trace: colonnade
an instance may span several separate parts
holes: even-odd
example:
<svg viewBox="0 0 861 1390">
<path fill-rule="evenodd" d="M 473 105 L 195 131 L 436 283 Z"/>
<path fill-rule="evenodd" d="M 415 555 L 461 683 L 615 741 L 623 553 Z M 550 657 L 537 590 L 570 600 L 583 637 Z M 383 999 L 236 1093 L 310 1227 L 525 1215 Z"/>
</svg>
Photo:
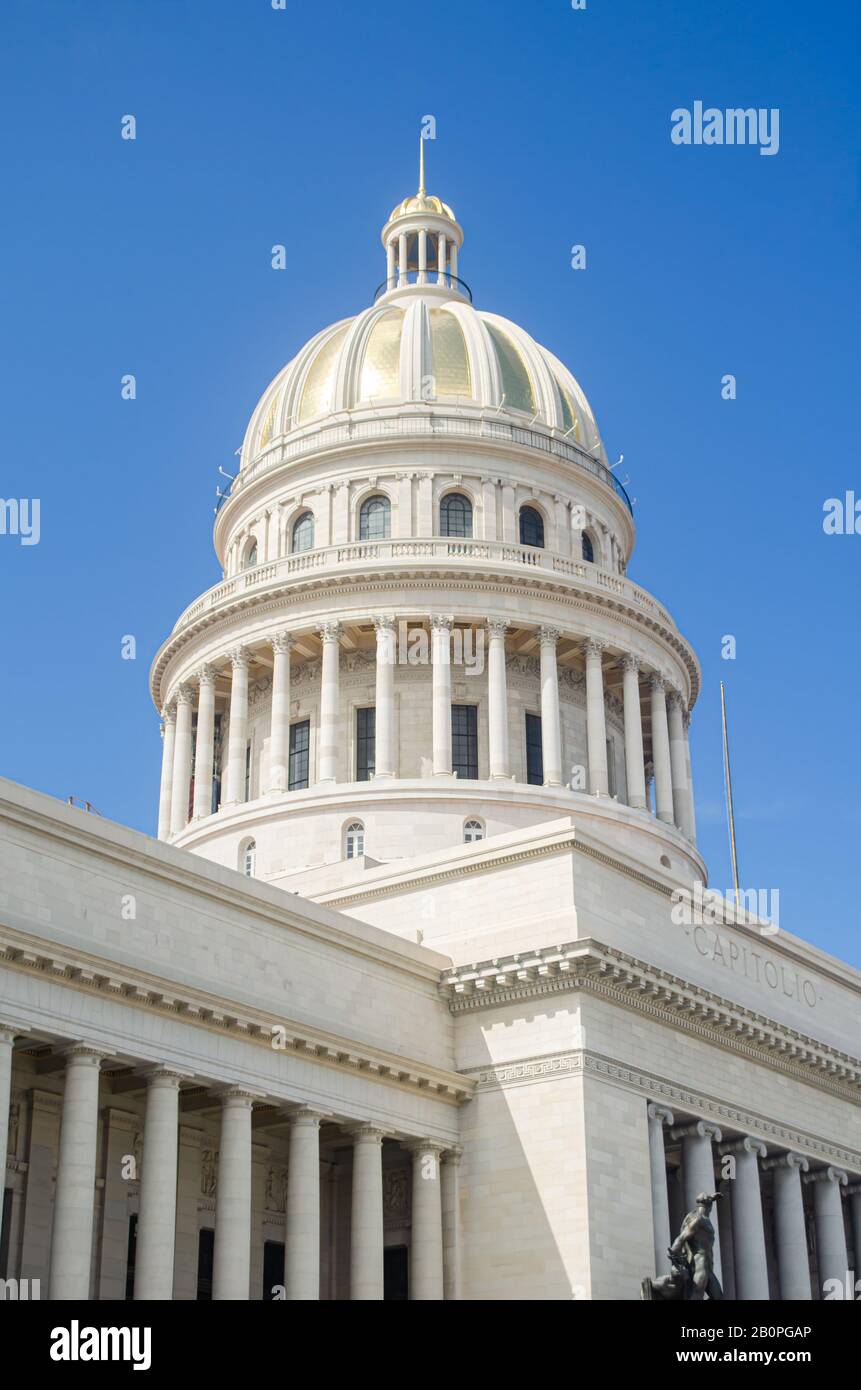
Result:
<svg viewBox="0 0 861 1390">
<path fill-rule="evenodd" d="M 820 1298 L 825 1281 L 836 1278 L 844 1287 L 849 1264 L 841 1194 L 848 1196 L 856 1256 L 861 1246 L 861 1181 L 850 1184 L 847 1172 L 827 1163 L 814 1169 L 808 1157 L 790 1150 L 771 1154 L 767 1145 L 756 1137 L 743 1135 L 724 1141 L 719 1125 L 699 1119 L 676 1124 L 673 1112 L 663 1105 L 648 1103 L 648 1125 L 656 1274 L 668 1273 L 667 1247 L 678 1233 L 671 1224 L 666 1157 L 666 1135 L 681 1143 L 681 1169 L 685 1211 L 693 1210 L 698 1194 L 716 1192 L 715 1164 L 731 1155 L 733 1176 L 719 1185 L 730 1207 L 730 1221 L 724 1228 L 731 1236 L 735 1297 L 743 1302 L 770 1298 L 767 1247 L 760 1174 L 773 1172 L 774 1243 L 780 1300 L 811 1300 L 812 1294 L 803 1185 L 813 1187 L 813 1206 Z M 710 1216 L 715 1227 L 714 1265 L 716 1274 L 727 1289 L 716 1203 Z"/>
<path fill-rule="evenodd" d="M 387 266 L 387 289 L 401 288 L 409 283 L 408 266 L 408 246 L 410 234 L 404 231 L 390 237 L 386 244 Z M 453 281 L 457 281 L 458 249 L 456 240 L 441 232 L 436 235 L 436 262 L 437 284 L 447 284 L 447 271 L 451 276 Z M 428 230 L 423 228 L 416 233 L 418 240 L 418 263 L 416 284 L 428 284 Z"/>
<path fill-rule="evenodd" d="M 100 1070 L 108 1055 L 85 1042 L 75 1042 L 63 1051 L 65 1075 L 54 1203 L 49 1286 L 50 1299 L 87 1299 L 90 1293 L 95 1203 Z M 134 1278 L 135 1300 L 171 1300 L 174 1285 L 181 1088 L 192 1076 L 169 1065 L 147 1066 L 142 1082 L 146 1091 Z M 255 1105 L 274 1104 L 264 1093 L 244 1086 L 226 1084 L 212 1091 L 221 1114 L 214 1238 L 213 1300 L 248 1300 L 251 1269 L 252 1223 L 252 1112 Z M 459 1297 L 458 1258 L 457 1166 L 461 1151 L 427 1137 L 401 1141 L 413 1157 L 410 1263 L 410 1299 L 430 1300 Z M 320 1127 L 327 1114 L 299 1102 L 285 1109 L 278 1122 L 289 1125 L 286 1204 L 285 1295 L 288 1300 L 317 1300 L 320 1294 L 321 1195 L 320 1190 Z M 345 1132 L 353 1148 L 350 1287 L 353 1300 L 383 1299 L 384 1241 L 382 1148 L 386 1129 L 358 1121 Z M 0 1024 L 0 1137 L 5 1155 L 15 1027 Z"/>
<path fill-rule="evenodd" d="M 637 810 L 648 807 L 640 685 L 642 676 L 649 681 L 656 818 L 677 828 L 695 844 L 695 819 L 688 737 L 689 717 L 682 697 L 658 671 L 650 670 L 632 653 L 622 656 L 625 760 L 628 803 Z M 214 669 L 206 664 L 197 674 L 197 739 L 192 749 L 194 684 L 181 683 L 163 712 L 163 758 L 159 810 L 159 839 L 181 832 L 189 819 L 189 785 L 194 754 L 195 780 L 192 819 L 210 815 L 213 791 Z M 341 727 L 340 666 L 341 625 L 332 619 L 316 628 L 322 647 L 317 782 L 335 784 L 344 731 Z M 452 777 L 452 699 L 451 646 L 455 621 L 453 615 L 434 615 L 430 620 L 432 675 L 432 775 Z M 506 654 L 507 622 L 493 619 L 485 627 L 487 644 L 489 773 L 491 780 L 511 781 Z M 394 670 L 396 659 L 395 619 L 381 615 L 375 619 L 376 645 L 375 779 L 396 777 Z M 562 630 L 546 624 L 538 629 L 540 660 L 540 702 L 544 785 L 554 789 L 564 785 L 557 650 Z M 589 793 L 597 797 L 610 795 L 605 702 L 605 642 L 591 638 L 584 641 Z M 239 646 L 229 654 L 231 683 L 227 754 L 222 807 L 231 807 L 245 801 L 249 650 Z M 270 638 L 273 662 L 268 792 L 284 792 L 288 784 L 291 634 L 281 630 Z"/>
</svg>

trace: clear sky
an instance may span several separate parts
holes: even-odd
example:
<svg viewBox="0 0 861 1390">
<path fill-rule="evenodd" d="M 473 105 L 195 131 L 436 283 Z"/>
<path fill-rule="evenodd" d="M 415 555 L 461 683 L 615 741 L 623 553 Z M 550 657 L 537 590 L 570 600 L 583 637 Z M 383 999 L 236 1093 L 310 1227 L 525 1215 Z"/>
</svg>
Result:
<svg viewBox="0 0 861 1390">
<path fill-rule="evenodd" d="M 333 0 L 144 0 L 4 0 L 0 65 L 4 215 L 2 225 L 3 449 L 0 496 L 41 499 L 40 544 L 0 535 L 4 677 L 0 686 L 1 774 L 54 795 L 87 798 L 107 817 L 153 832 L 161 749 L 147 682 L 150 659 L 182 608 L 219 577 L 210 536 L 218 464 L 231 471 L 250 411 L 274 373 L 323 325 L 366 306 L 385 269 L 378 231 L 394 203 L 415 190 L 417 137 L 423 115 L 436 117 L 437 141 L 428 147 L 428 187 L 453 205 L 466 232 L 460 267 L 480 306 L 514 318 L 569 365 L 589 396 L 612 459 L 636 500 L 639 539 L 629 572 L 667 606 L 700 655 L 705 679 L 692 730 L 700 841 L 716 887 L 730 885 L 721 756 L 719 680 L 728 686 L 741 873 L 745 886 L 780 891 L 780 926 L 859 964 L 855 874 L 859 859 L 859 535 L 824 535 L 823 502 L 861 488 L 858 441 L 859 20 L 857 6 L 784 0 L 591 0 L 578 12 L 565 0 L 477 0 L 443 7 Z M 671 112 L 704 106 L 779 109 L 779 150 L 671 143 Z M 287 270 L 270 268 L 272 244 L 287 246 Z M 137 400 L 121 400 L 123 374 L 137 376 Z M 586 270 L 570 268 L 572 244 L 586 246 Z M 125 114 L 136 116 L 137 140 L 119 138 Z M 721 399 L 724 375 L 737 377 L 737 399 Z M 120 657 L 125 634 L 136 637 L 137 660 Z M 735 660 L 721 659 L 726 634 L 737 640 Z"/>
</svg>

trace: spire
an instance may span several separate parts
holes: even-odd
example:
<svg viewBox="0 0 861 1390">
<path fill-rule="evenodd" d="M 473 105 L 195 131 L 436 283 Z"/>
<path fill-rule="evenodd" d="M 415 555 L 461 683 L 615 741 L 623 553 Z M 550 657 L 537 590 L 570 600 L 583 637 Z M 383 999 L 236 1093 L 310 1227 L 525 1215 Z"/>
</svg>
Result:
<svg viewBox="0 0 861 1390">
<path fill-rule="evenodd" d="M 420 134 L 420 166 L 418 196 L 423 198 L 426 194 L 425 183 L 425 166 L 424 147 L 425 143 L 424 136 Z"/>
</svg>

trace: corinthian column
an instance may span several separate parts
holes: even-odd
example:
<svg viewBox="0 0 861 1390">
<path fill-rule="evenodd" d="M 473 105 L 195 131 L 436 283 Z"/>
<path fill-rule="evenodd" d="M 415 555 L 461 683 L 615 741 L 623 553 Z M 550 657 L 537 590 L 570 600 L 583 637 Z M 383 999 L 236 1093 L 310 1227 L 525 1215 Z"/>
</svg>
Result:
<svg viewBox="0 0 861 1390">
<path fill-rule="evenodd" d="M 623 662 L 623 683 L 626 777 L 629 806 L 644 810 L 647 806 L 639 676 L 640 669 L 638 659 L 632 655 L 626 655 Z"/>
<path fill-rule="evenodd" d="M 687 839 L 692 839 L 692 827 L 690 809 L 690 792 L 688 782 L 687 754 L 682 699 L 678 692 L 671 690 L 668 696 L 668 725 L 673 803 L 676 823 Z"/>
<path fill-rule="evenodd" d="M 162 713 L 162 737 L 163 741 L 157 837 L 161 840 L 166 840 L 170 834 L 172 786 L 176 727 L 176 707 L 166 707 Z"/>
<path fill-rule="evenodd" d="M 440 1157 L 443 1146 L 430 1140 L 408 1145 L 412 1154 L 412 1212 L 409 1283 L 411 1300 L 443 1300 L 443 1256 Z"/>
<path fill-rule="evenodd" d="M 394 719 L 394 673 L 396 658 L 395 619 L 386 615 L 375 618 L 376 646 L 376 677 L 375 700 L 375 763 L 374 778 L 391 777 L 395 774 Z"/>
<path fill-rule="evenodd" d="M 691 719 L 691 712 L 687 709 L 683 714 L 683 723 L 685 758 L 687 774 L 688 802 L 688 807 L 690 823 L 690 839 L 692 844 L 696 845 L 696 815 L 690 749 L 689 734 Z"/>
<path fill-rule="evenodd" d="M 272 641 L 273 651 L 273 673 L 271 707 L 271 721 L 269 751 L 269 792 L 279 792 L 288 789 L 288 768 L 289 756 L 291 651 L 294 644 L 292 637 L 283 631 L 275 634 Z"/>
<path fill-rule="evenodd" d="M 199 689 L 198 714 L 195 749 L 195 770 L 193 815 L 195 819 L 207 817 L 212 813 L 212 794 L 214 747 L 215 707 L 215 685 L 216 673 L 211 666 L 206 665 L 199 671 Z"/>
<path fill-rule="evenodd" d="M 322 652 L 318 778 L 319 782 L 336 782 L 341 738 L 340 701 L 340 645 L 341 625 L 336 621 L 327 621 L 318 628 L 322 643 Z"/>
<path fill-rule="evenodd" d="M 730 1154 L 736 1159 L 735 1179 L 732 1185 L 732 1199 L 731 1210 L 736 1297 L 740 1301 L 769 1300 L 769 1288 L 758 1159 L 766 1157 L 767 1151 L 765 1144 L 749 1136 L 720 1146 L 721 1154 Z"/>
<path fill-rule="evenodd" d="M 607 796 L 609 792 L 606 741 L 606 730 L 602 660 L 605 643 L 590 639 L 585 643 L 586 667 L 587 742 L 589 770 L 589 789 L 592 794 Z"/>
<path fill-rule="evenodd" d="M 540 674 L 543 780 L 545 786 L 562 786 L 562 755 L 557 662 L 557 645 L 560 635 L 559 629 L 543 625 L 540 629 Z"/>
<path fill-rule="evenodd" d="M 77 1044 L 67 1050 L 63 1102 L 54 1204 L 49 1295 L 51 1300 L 87 1300 L 89 1296 L 95 1189 L 98 1123 L 99 1073 L 104 1054 L 84 1044 Z"/>
<path fill-rule="evenodd" d="M 431 617 L 432 667 L 432 725 L 433 775 L 452 775 L 451 656 L 451 631 L 453 616 L 437 616 Z"/>
<path fill-rule="evenodd" d="M 382 1150 L 383 1132 L 371 1126 L 362 1126 L 354 1131 L 350 1263 L 351 1274 L 350 1298 L 357 1301 L 382 1300 L 384 1295 L 384 1234 L 382 1180 Z"/>
<path fill-rule="evenodd" d="M 813 1185 L 817 1259 L 820 1295 L 827 1280 L 838 1280 L 844 1289 L 849 1266 L 841 1197 L 841 1186 L 848 1186 L 848 1174 L 832 1165 L 805 1176 L 803 1182 Z"/>
<path fill-rule="evenodd" d="M 812 1297 L 807 1248 L 806 1227 L 800 1174 L 808 1170 L 808 1159 L 796 1153 L 789 1152 L 778 1157 L 765 1159 L 763 1169 L 772 1169 L 774 1174 L 774 1196 L 775 1236 L 781 1301 L 810 1301 Z"/>
<path fill-rule="evenodd" d="M 0 1019 L 0 1161 L 5 1175 L 5 1161 L 7 1152 L 10 1108 L 13 1046 L 16 1034 L 30 1032 L 28 1027 L 13 1026 Z M 0 1238 L 2 1238 L 2 1230 L 3 1210 L 0 1202 Z"/>
<path fill-rule="evenodd" d="M 248 670 L 250 659 L 249 653 L 243 648 L 237 648 L 230 655 L 232 674 L 229 720 L 227 772 L 225 805 L 237 805 L 246 800 L 246 771 L 248 728 Z"/>
<path fill-rule="evenodd" d="M 648 1104 L 648 1125 L 655 1262 L 655 1275 L 661 1275 L 670 1271 L 668 1249 L 672 1240 L 670 1222 L 664 1127 L 674 1123 L 673 1111 L 653 1103 Z"/>
<path fill-rule="evenodd" d="M 179 833 L 186 825 L 188 818 L 188 805 L 192 758 L 192 703 L 193 695 L 189 686 L 181 685 L 177 692 L 177 714 L 171 798 L 171 835 Z"/>
<path fill-rule="evenodd" d="M 182 1076 L 168 1068 L 159 1068 L 149 1076 L 144 1126 L 143 1164 L 140 1187 L 140 1209 L 137 1232 L 134 1287 L 134 1300 L 168 1301 L 172 1299 L 176 1232 L 179 1090 Z"/>
<path fill-rule="evenodd" d="M 666 702 L 665 683 L 661 675 L 655 674 L 651 678 L 651 712 L 653 757 L 655 770 L 655 792 L 657 817 L 664 822 L 675 825 Z"/>
<path fill-rule="evenodd" d="M 216 1193 L 214 1260 L 212 1297 L 214 1301 L 244 1301 L 249 1299 L 251 1243 L 252 1177 L 252 1134 L 251 1121 L 254 1096 L 238 1085 L 226 1091 L 222 1097 L 221 1122 Z"/>
<path fill-rule="evenodd" d="M 444 1300 L 449 1301 L 459 1300 L 461 1296 L 461 1235 L 459 1181 L 459 1168 L 463 1150 L 460 1146 L 446 1151 L 441 1157 L 441 1199 L 442 1207 Z"/>
<path fill-rule="evenodd" d="M 504 621 L 492 620 L 487 623 L 488 645 L 488 713 L 490 768 L 490 778 L 510 779 L 505 638 L 509 625 Z"/>
<path fill-rule="evenodd" d="M 304 1106 L 290 1116 L 286 1217 L 285 1280 L 287 1300 L 311 1301 L 320 1299 L 320 1204 L 319 1129 L 322 1115 Z"/>
<path fill-rule="evenodd" d="M 673 1139 L 682 1138 L 682 1158 L 685 1199 L 688 1211 L 694 1210 L 696 1198 L 700 1193 L 712 1194 L 715 1190 L 714 1159 L 712 1141 L 719 1143 L 722 1139 L 722 1132 L 716 1125 L 700 1120 L 691 1124 L 671 1129 Z M 720 1244 L 717 1212 L 713 1209 L 712 1218 L 715 1234 L 713 1253 L 714 1272 L 720 1282 L 722 1277 Z"/>
</svg>

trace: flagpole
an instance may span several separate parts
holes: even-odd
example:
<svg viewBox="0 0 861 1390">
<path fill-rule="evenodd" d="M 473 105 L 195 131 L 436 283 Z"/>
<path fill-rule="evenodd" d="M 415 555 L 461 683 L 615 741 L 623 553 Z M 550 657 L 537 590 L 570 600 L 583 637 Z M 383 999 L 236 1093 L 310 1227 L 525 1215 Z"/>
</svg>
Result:
<svg viewBox="0 0 861 1390">
<path fill-rule="evenodd" d="M 733 805 L 727 723 L 725 689 L 723 681 L 720 682 L 725 777 L 730 845 L 736 909 L 740 908 L 740 894 Z"/>
</svg>

